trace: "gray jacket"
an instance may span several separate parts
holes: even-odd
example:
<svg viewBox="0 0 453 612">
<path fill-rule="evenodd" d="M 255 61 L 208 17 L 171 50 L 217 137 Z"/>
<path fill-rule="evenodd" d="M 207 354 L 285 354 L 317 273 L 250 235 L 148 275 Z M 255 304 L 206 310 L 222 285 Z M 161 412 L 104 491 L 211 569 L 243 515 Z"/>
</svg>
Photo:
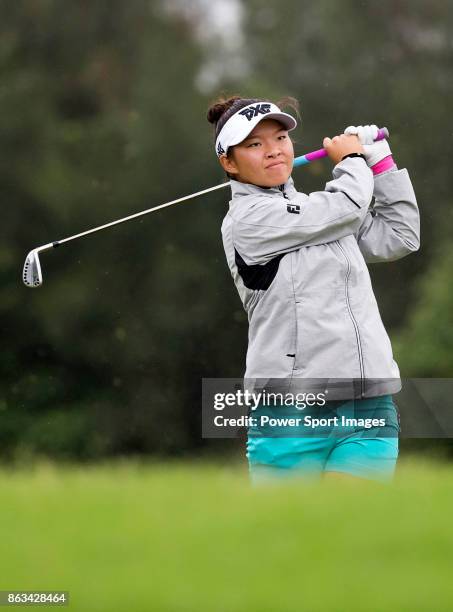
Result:
<svg viewBox="0 0 453 612">
<path fill-rule="evenodd" d="M 397 260 L 419 248 L 419 214 L 415 195 L 407 170 L 393 169 L 375 177 L 363 158 L 347 158 L 333 167 L 333 179 L 326 184 L 325 190 L 305 194 L 296 190 L 292 178 L 278 187 L 266 188 L 231 180 L 232 198 L 222 225 L 222 237 L 229 267 L 249 320 L 249 335 L 245 377 L 247 389 L 282 389 L 293 392 L 328 389 L 327 399 L 349 399 L 353 397 L 369 397 L 398 392 L 401 388 L 399 369 L 393 358 L 390 340 L 382 322 L 372 287 L 367 263 Z"/>
</svg>

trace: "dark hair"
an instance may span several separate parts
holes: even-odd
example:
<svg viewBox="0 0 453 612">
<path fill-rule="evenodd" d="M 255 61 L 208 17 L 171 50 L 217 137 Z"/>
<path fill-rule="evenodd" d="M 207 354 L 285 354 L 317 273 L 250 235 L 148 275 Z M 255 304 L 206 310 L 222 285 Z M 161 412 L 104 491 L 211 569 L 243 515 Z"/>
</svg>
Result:
<svg viewBox="0 0 453 612">
<path fill-rule="evenodd" d="M 214 143 L 223 127 L 230 117 L 242 108 L 256 102 L 270 102 L 272 101 L 264 98 L 245 98 L 237 94 L 230 96 L 222 95 L 209 106 L 207 113 L 207 121 L 214 125 Z M 284 97 L 274 103 L 281 109 L 289 106 L 294 110 L 299 120 L 300 116 L 299 110 L 300 106 L 298 100 L 292 97 Z M 232 149 L 230 147 L 226 155 L 229 156 Z M 229 174 L 226 175 L 231 178 Z"/>
</svg>

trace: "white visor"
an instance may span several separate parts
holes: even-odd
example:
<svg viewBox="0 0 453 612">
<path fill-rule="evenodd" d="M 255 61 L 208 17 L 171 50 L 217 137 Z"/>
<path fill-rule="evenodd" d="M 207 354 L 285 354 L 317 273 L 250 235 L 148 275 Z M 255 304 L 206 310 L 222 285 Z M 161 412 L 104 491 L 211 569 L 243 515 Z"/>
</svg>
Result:
<svg viewBox="0 0 453 612">
<path fill-rule="evenodd" d="M 296 120 L 290 115 L 281 111 L 275 104 L 269 103 L 255 102 L 241 109 L 230 117 L 222 128 L 216 140 L 215 147 L 217 156 L 226 155 L 230 147 L 238 144 L 244 140 L 261 120 L 266 119 L 273 119 L 277 120 L 283 124 L 285 129 L 289 131 L 294 129 L 297 125 Z"/>
</svg>

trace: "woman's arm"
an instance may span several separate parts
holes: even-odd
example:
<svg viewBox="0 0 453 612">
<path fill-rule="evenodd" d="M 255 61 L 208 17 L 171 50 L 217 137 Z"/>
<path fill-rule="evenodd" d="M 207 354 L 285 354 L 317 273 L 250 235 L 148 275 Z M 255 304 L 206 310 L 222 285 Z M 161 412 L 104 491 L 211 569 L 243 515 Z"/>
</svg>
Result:
<svg viewBox="0 0 453 612">
<path fill-rule="evenodd" d="M 366 215 L 356 234 L 357 243 L 367 263 L 371 263 L 397 260 L 412 252 L 417 251 L 420 245 L 420 225 L 419 212 L 413 187 L 406 169 L 389 171 L 375 176 L 374 194 L 375 200 L 374 206 Z"/>
<path fill-rule="evenodd" d="M 373 194 L 375 198 L 374 206 L 366 216 L 356 235 L 358 245 L 366 261 L 370 263 L 375 262 L 397 260 L 414 251 L 418 250 L 420 243 L 420 225 L 419 214 L 415 194 L 407 170 L 398 170 L 394 162 L 391 150 L 387 140 L 375 141 L 378 130 L 376 124 L 361 126 L 350 126 L 345 130 L 345 134 L 356 135 L 362 144 L 367 164 L 372 170 L 375 183 Z"/>
<path fill-rule="evenodd" d="M 248 265 L 265 263 L 276 256 L 304 246 L 312 246 L 333 241 L 356 233 L 363 222 L 372 198 L 373 186 L 373 175 L 363 158 L 347 158 L 333 168 L 333 180 L 327 183 L 324 191 L 314 192 L 308 195 L 300 193 L 289 201 L 279 196 L 248 196 L 234 205 L 229 213 L 233 224 L 233 240 L 238 251 Z"/>
</svg>

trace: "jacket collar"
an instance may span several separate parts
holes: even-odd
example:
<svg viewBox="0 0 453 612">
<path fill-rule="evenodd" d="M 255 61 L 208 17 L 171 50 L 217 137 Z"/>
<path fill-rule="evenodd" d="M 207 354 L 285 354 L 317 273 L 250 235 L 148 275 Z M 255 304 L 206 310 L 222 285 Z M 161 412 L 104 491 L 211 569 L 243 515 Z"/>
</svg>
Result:
<svg viewBox="0 0 453 612">
<path fill-rule="evenodd" d="M 294 186 L 294 182 L 291 175 L 283 185 L 267 188 L 258 186 L 253 184 L 240 182 L 230 178 L 230 182 L 232 193 L 232 200 L 235 200 L 240 197 L 247 195 L 267 195 L 269 196 L 282 195 L 282 188 L 290 198 L 295 196 L 298 193 Z"/>
</svg>

